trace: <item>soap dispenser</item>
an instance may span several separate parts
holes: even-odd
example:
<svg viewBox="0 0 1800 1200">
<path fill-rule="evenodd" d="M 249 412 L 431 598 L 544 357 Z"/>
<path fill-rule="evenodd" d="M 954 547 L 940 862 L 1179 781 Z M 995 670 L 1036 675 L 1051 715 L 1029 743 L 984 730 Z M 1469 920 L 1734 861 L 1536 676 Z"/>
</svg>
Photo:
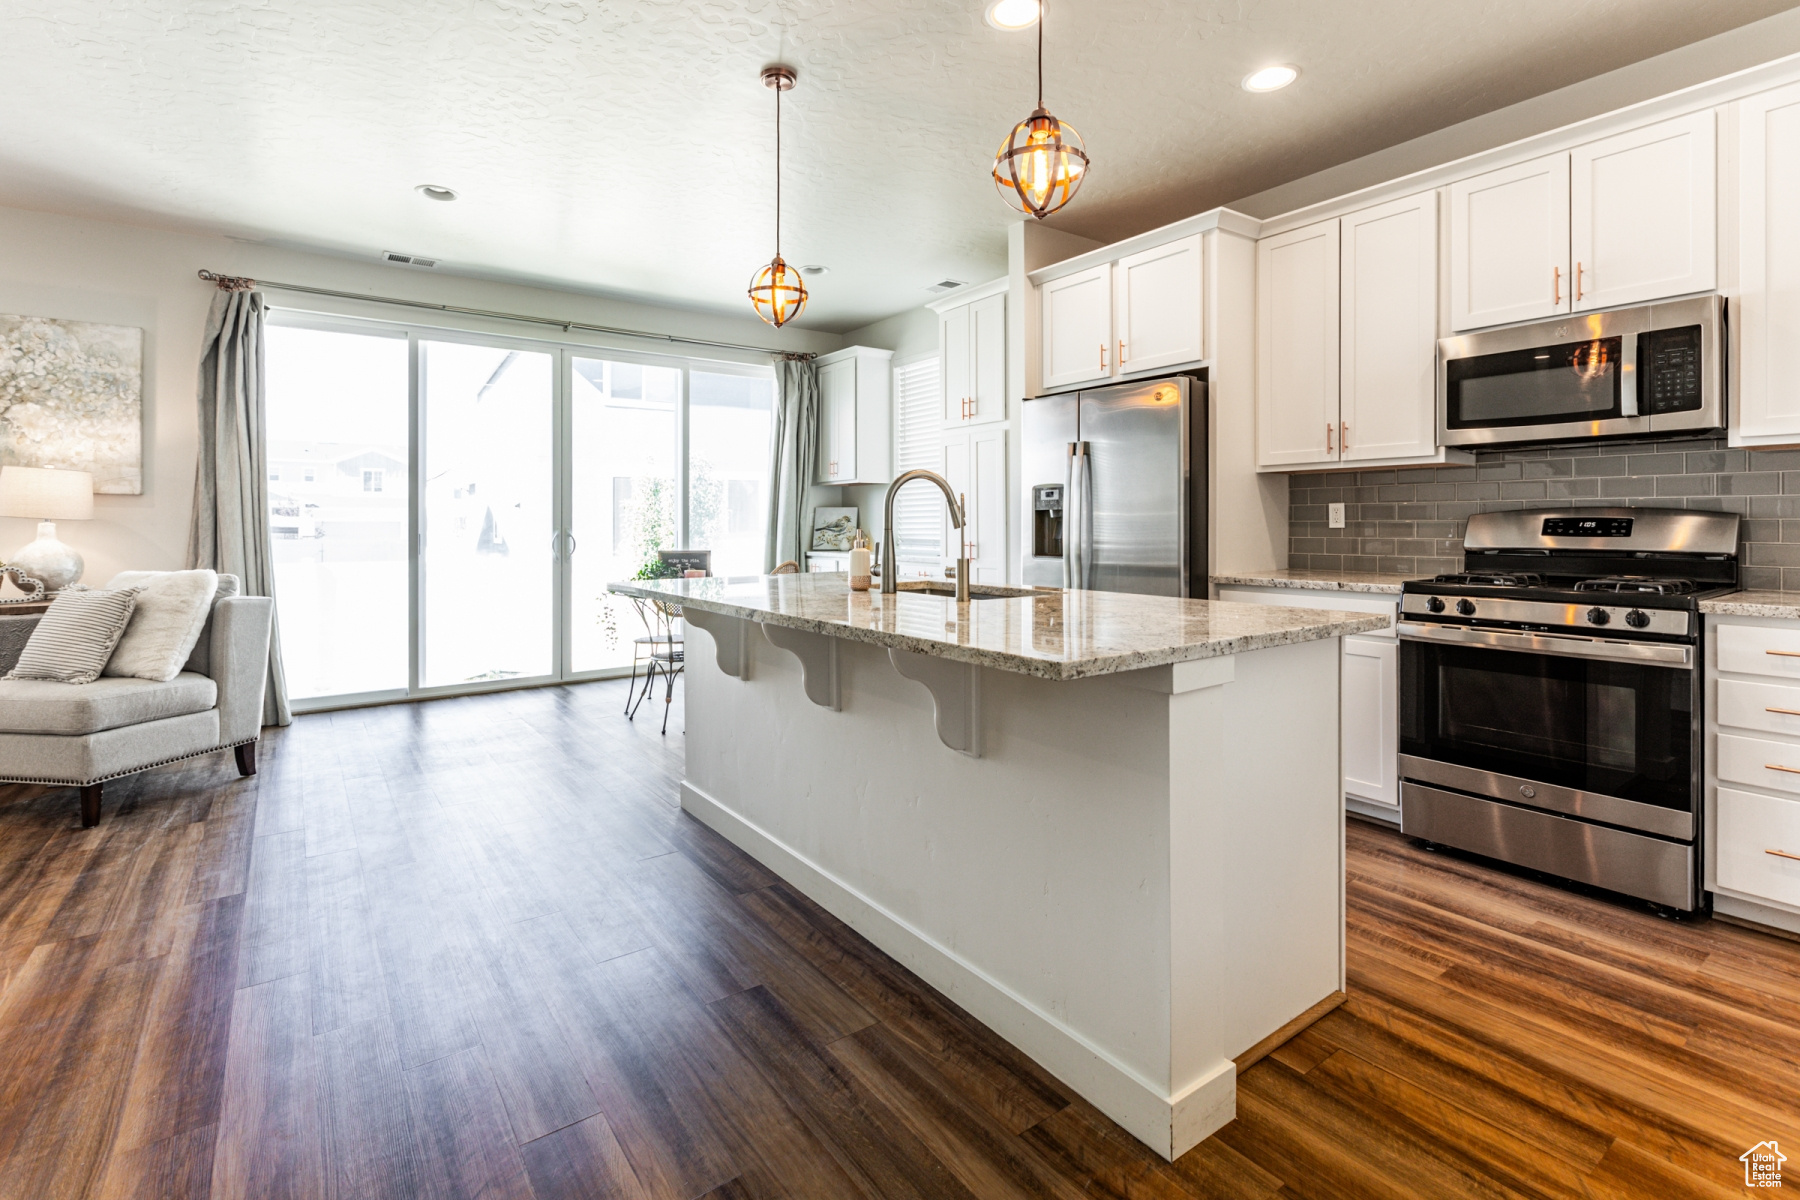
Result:
<svg viewBox="0 0 1800 1200">
<path fill-rule="evenodd" d="M 856 591 L 869 591 L 872 584 L 871 567 L 872 555 L 867 537 L 859 529 L 852 544 L 849 556 L 849 587 Z"/>
</svg>

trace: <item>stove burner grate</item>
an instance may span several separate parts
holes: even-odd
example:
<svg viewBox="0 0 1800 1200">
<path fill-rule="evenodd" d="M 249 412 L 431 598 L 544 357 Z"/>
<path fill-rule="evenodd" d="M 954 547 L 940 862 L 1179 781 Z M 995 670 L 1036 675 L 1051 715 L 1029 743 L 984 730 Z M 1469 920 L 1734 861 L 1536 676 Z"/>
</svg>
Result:
<svg viewBox="0 0 1800 1200">
<path fill-rule="evenodd" d="M 1433 579 L 1434 583 L 1470 586 L 1505 587 L 1543 587 L 1543 576 L 1534 573 L 1496 572 L 1463 572 L 1450 574 L 1440 574 Z"/>
<path fill-rule="evenodd" d="M 1616 576 L 1581 581 L 1575 584 L 1575 591 L 1583 592 L 1638 593 L 1664 595 L 1681 595 L 1697 591 L 1697 585 L 1691 580 L 1675 578 L 1657 578 L 1641 576 Z"/>
</svg>

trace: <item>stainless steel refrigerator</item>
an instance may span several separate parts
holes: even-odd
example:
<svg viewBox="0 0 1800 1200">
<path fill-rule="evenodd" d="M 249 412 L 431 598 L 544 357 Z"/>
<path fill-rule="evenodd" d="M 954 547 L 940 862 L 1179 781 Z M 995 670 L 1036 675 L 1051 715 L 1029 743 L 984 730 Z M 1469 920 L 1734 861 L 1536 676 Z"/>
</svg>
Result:
<svg viewBox="0 0 1800 1200">
<path fill-rule="evenodd" d="M 1207 596 L 1206 383 L 1196 376 L 1179 375 L 1027 400 L 1022 407 L 1023 512 L 1027 515 L 1021 578 L 1024 584 L 1176 596 Z"/>
</svg>

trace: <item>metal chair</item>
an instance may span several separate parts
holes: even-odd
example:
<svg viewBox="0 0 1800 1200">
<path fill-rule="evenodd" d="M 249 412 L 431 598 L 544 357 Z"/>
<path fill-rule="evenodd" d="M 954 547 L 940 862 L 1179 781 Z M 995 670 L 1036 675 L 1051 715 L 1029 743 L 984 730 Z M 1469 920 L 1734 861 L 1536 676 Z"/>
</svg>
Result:
<svg viewBox="0 0 1800 1200">
<path fill-rule="evenodd" d="M 628 719 L 635 719 L 635 713 L 650 693 L 658 676 L 665 680 L 665 708 L 661 731 L 665 735 L 675 679 L 685 671 L 684 638 L 675 628 L 681 617 L 681 606 L 660 600 L 651 600 L 633 597 L 632 602 L 645 626 L 647 635 L 634 639 L 633 669 L 625 713 Z M 644 671 L 642 689 L 638 689 L 637 676 L 640 665 Z"/>
</svg>

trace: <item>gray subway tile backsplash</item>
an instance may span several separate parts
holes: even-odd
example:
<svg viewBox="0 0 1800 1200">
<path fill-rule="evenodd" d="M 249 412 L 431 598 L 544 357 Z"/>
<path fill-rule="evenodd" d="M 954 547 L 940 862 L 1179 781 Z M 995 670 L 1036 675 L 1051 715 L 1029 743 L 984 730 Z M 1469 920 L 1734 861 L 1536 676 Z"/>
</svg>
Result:
<svg viewBox="0 0 1800 1200">
<path fill-rule="evenodd" d="M 1723 438 L 1686 438 L 1481 452 L 1473 465 L 1290 475 L 1290 564 L 1295 568 L 1386 572 L 1420 576 L 1460 569 L 1460 542 L 1468 516 L 1485 511 L 1620 505 L 1697 508 L 1744 514 L 1743 586 L 1800 591 L 1800 450 L 1729 449 Z M 1328 529 L 1328 504 L 1346 505 L 1346 528 Z"/>
</svg>

